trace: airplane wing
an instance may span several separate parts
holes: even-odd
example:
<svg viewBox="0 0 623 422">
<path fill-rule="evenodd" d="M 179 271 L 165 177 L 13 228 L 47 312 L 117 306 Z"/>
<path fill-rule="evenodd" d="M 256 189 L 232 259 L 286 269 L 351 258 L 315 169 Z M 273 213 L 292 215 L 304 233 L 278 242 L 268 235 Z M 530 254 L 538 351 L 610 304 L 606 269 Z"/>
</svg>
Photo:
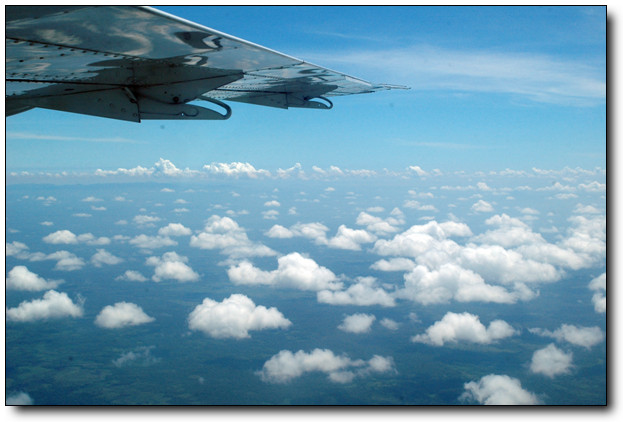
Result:
<svg viewBox="0 0 623 422">
<path fill-rule="evenodd" d="M 137 122 L 148 119 L 225 120 L 231 115 L 231 107 L 222 101 L 235 101 L 282 108 L 296 107 L 320 109 L 330 109 L 332 104 L 328 97 L 372 92 L 403 87 L 371 83 L 312 64 L 151 8 L 126 6 L 6 6 L 6 116 L 38 107 Z M 218 109 L 202 107 L 190 101 L 206 100 Z"/>
</svg>

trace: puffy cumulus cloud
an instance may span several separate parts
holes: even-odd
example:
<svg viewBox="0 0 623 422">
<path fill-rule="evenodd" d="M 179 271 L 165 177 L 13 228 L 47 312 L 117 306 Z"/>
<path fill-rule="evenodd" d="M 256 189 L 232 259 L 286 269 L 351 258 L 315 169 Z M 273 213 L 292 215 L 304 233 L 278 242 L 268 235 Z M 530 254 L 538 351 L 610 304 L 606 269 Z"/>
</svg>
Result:
<svg viewBox="0 0 623 422">
<path fill-rule="evenodd" d="M 66 317 L 79 317 L 83 315 L 83 311 L 82 307 L 71 300 L 66 293 L 53 290 L 49 290 L 44 294 L 42 299 L 21 302 L 16 308 L 10 308 L 6 310 L 6 317 L 7 321 L 26 322 L 59 318 Z"/>
<path fill-rule="evenodd" d="M 133 270 L 126 270 L 125 273 L 120 276 L 116 277 L 115 280 L 122 281 L 142 282 L 147 281 L 147 278 L 140 273 L 140 272 Z"/>
<path fill-rule="evenodd" d="M 6 396 L 6 400 L 5 404 L 8 406 L 15 406 L 34 405 L 34 401 L 27 392 L 18 392 Z"/>
<path fill-rule="evenodd" d="M 518 379 L 503 375 L 489 374 L 476 381 L 470 381 L 464 385 L 465 392 L 460 396 L 460 400 L 467 401 L 474 401 L 480 404 L 489 405 L 537 405 L 542 403 L 535 394 L 522 388 L 521 383 Z"/>
<path fill-rule="evenodd" d="M 123 302 L 118 302 L 113 305 L 109 305 L 103 308 L 97 316 L 94 323 L 101 328 L 110 329 L 116 329 L 148 323 L 155 321 L 153 317 L 148 316 L 139 306 L 133 303 Z"/>
<path fill-rule="evenodd" d="M 390 330 L 394 331 L 398 329 L 400 324 L 397 322 L 389 318 L 384 318 L 378 322 L 387 329 Z"/>
<path fill-rule="evenodd" d="M 105 245 L 110 243 L 110 238 L 105 237 L 96 238 L 92 233 L 88 233 L 77 235 L 68 230 L 59 230 L 48 235 L 43 238 L 43 241 L 50 244 L 74 244 L 85 243 L 91 245 Z"/>
<path fill-rule="evenodd" d="M 571 352 L 567 353 L 559 349 L 554 344 L 550 344 L 544 348 L 534 352 L 530 365 L 531 372 L 544 375 L 550 378 L 552 378 L 558 375 L 570 373 L 571 364 L 573 356 Z"/>
<path fill-rule="evenodd" d="M 251 178 L 270 177 L 270 172 L 262 169 L 257 169 L 252 165 L 248 163 L 236 162 L 230 163 L 214 163 L 202 166 L 207 173 L 214 175 L 220 175 L 237 178 L 243 176 Z"/>
<path fill-rule="evenodd" d="M 286 383 L 309 372 L 321 372 L 327 374 L 329 380 L 336 383 L 347 383 L 352 381 L 356 378 L 372 374 L 388 373 L 395 372 L 393 358 L 375 355 L 367 361 L 359 359 L 353 360 L 346 355 L 337 356 L 331 350 L 317 348 L 308 353 L 302 350 L 294 353 L 288 350 L 283 350 L 270 358 L 257 373 L 264 382 L 277 383 Z"/>
<path fill-rule="evenodd" d="M 115 265 L 125 261 L 122 258 L 115 256 L 109 252 L 103 249 L 98 249 L 96 253 L 91 257 L 91 263 L 97 267 L 100 267 L 104 265 Z"/>
<path fill-rule="evenodd" d="M 272 238 L 278 238 L 285 239 L 294 237 L 294 233 L 289 229 L 283 226 L 277 224 L 275 225 L 274 225 L 267 231 L 265 233 L 266 236 Z"/>
<path fill-rule="evenodd" d="M 267 308 L 263 306 L 256 306 L 254 302 L 246 296 L 241 294 L 234 294 L 220 302 L 207 298 L 188 315 L 188 325 L 191 330 L 197 330 L 215 338 L 250 338 L 249 331 L 282 328 L 288 328 L 292 323 L 275 307 Z"/>
<path fill-rule="evenodd" d="M 581 260 L 581 266 L 577 268 L 587 268 L 603 261 L 606 254 L 606 216 L 603 215 L 589 217 L 581 216 L 573 216 L 569 219 L 571 226 L 567 231 L 567 236 L 559 243 L 560 247 L 573 251 Z"/>
<path fill-rule="evenodd" d="M 28 259 L 33 262 L 45 260 L 56 260 L 57 262 L 54 268 L 55 270 L 66 271 L 73 271 L 78 270 L 85 266 L 85 262 L 74 254 L 64 250 L 61 250 L 47 255 L 39 252 L 31 254 Z"/>
<path fill-rule="evenodd" d="M 322 245 L 328 245 L 327 233 L 330 229 L 320 222 L 304 223 L 300 223 L 300 222 L 293 225 L 289 228 L 279 225 L 275 225 L 265 233 L 268 237 L 275 238 L 284 238 L 303 237 L 312 240 L 317 244 Z"/>
<path fill-rule="evenodd" d="M 557 243 L 548 243 L 539 233 L 534 233 L 528 225 L 517 219 L 503 214 L 494 216 L 486 220 L 486 224 L 495 228 L 473 238 L 473 241 L 483 244 L 482 247 L 510 248 L 515 253 L 520 254 L 521 258 L 532 263 L 537 262 L 543 265 L 551 265 L 546 274 L 549 279 L 554 275 L 553 266 L 575 270 L 589 267 L 600 262 L 606 254 L 605 216 L 594 216 L 590 218 L 575 216 L 570 219 L 571 225 L 567 231 L 567 236 Z"/>
<path fill-rule="evenodd" d="M 494 210 L 493 206 L 488 202 L 483 200 L 478 200 L 477 202 L 472 205 L 471 209 L 476 212 L 484 213 L 493 212 Z"/>
<path fill-rule="evenodd" d="M 110 176 L 121 176 L 119 175 L 135 177 L 159 176 L 170 177 L 190 177 L 200 175 L 201 172 L 187 168 L 183 169 L 178 168 L 169 160 L 161 158 L 152 166 L 154 167 L 147 168 L 140 166 L 129 169 L 119 168 L 116 170 L 104 170 L 100 169 L 96 170 L 95 175 L 103 177 Z"/>
<path fill-rule="evenodd" d="M 279 207 L 282 205 L 276 200 L 271 200 L 264 203 L 265 208 L 266 207 Z"/>
<path fill-rule="evenodd" d="M 597 326 L 591 327 L 580 327 L 568 324 L 562 324 L 559 328 L 553 331 L 539 328 L 528 329 L 532 333 L 540 336 L 553 338 L 560 342 L 565 341 L 574 345 L 583 347 L 589 349 L 593 346 L 601 342 L 605 339 L 605 335 L 601 329 Z"/>
<path fill-rule="evenodd" d="M 391 307 L 395 306 L 395 301 L 391 294 L 386 291 L 382 288 L 377 286 L 377 280 L 373 277 L 358 277 L 353 284 L 349 285 L 347 289 L 338 291 L 324 290 L 317 292 L 317 301 L 321 303 L 326 303 L 334 305 L 353 305 L 364 306 L 379 305 L 387 307 Z"/>
<path fill-rule="evenodd" d="M 456 343 L 461 341 L 482 344 L 489 344 L 501 339 L 517 334 L 516 330 L 503 320 L 493 320 L 487 328 L 481 323 L 478 316 L 464 312 L 460 314 L 449 312 L 440 320 L 436 322 L 426 330 L 425 334 L 420 334 L 410 338 L 414 342 L 419 342 L 438 346 L 442 346 L 446 343 Z"/>
<path fill-rule="evenodd" d="M 179 223 L 171 223 L 166 226 L 159 229 L 158 235 L 166 237 L 171 236 L 184 236 L 191 235 L 192 231 L 190 229 Z"/>
<path fill-rule="evenodd" d="M 342 331 L 359 334 L 369 332 L 373 323 L 376 319 L 376 316 L 369 314 L 357 313 L 350 315 L 346 316 L 342 322 L 338 327 Z"/>
<path fill-rule="evenodd" d="M 382 239 L 377 241 L 374 247 L 374 251 L 380 255 L 384 256 L 391 255 L 417 258 L 429 251 L 434 250 L 440 251 L 447 254 L 447 252 L 459 247 L 454 241 L 446 242 L 449 237 L 462 237 L 471 236 L 472 232 L 466 224 L 450 221 L 448 222 L 438 223 L 434 220 L 423 225 L 415 225 L 408 229 L 404 232 L 396 235 L 391 239 Z"/>
<path fill-rule="evenodd" d="M 357 251 L 361 250 L 361 244 L 374 242 L 377 238 L 373 235 L 364 230 L 350 229 L 344 225 L 340 225 L 336 234 L 333 238 L 329 239 L 327 243 L 329 247 L 339 249 L 353 250 Z"/>
<path fill-rule="evenodd" d="M 392 258 L 388 260 L 382 259 L 377 261 L 370 266 L 370 268 L 380 271 L 388 272 L 395 271 L 400 271 L 405 272 L 412 271 L 417 265 L 413 260 L 406 258 Z"/>
<path fill-rule="evenodd" d="M 422 204 L 418 201 L 414 200 L 407 200 L 403 203 L 403 207 L 416 210 L 418 211 L 422 211 L 437 212 L 437 208 L 432 205 L 428 204 Z"/>
<path fill-rule="evenodd" d="M 429 175 L 429 173 L 424 170 L 419 166 L 415 165 L 411 166 L 410 166 L 406 169 L 411 172 L 412 172 L 421 177 L 424 177 Z"/>
<path fill-rule="evenodd" d="M 34 273 L 28 270 L 28 268 L 24 266 L 16 266 L 8 273 L 8 277 L 6 279 L 6 288 L 9 289 L 35 291 L 47 290 L 56 288 L 60 283 L 60 281 L 48 281 Z"/>
<path fill-rule="evenodd" d="M 196 235 L 191 236 L 190 242 L 190 246 L 209 250 L 220 249 L 222 253 L 228 255 L 233 258 L 237 258 L 257 256 L 273 256 L 278 254 L 263 244 L 251 241 L 248 237 L 245 230 L 239 226 L 237 222 L 230 218 L 213 215 L 208 220 L 202 232 Z"/>
<path fill-rule="evenodd" d="M 158 176 L 183 176 L 187 177 L 197 175 L 201 172 L 195 170 L 191 170 L 188 168 L 182 170 L 177 168 L 171 161 L 166 159 L 160 158 L 158 162 L 154 163 L 154 170 L 152 174 Z"/>
<path fill-rule="evenodd" d="M 595 292 L 592 298 L 592 302 L 597 313 L 605 313 L 607 306 L 607 302 L 605 294 L 606 292 L 606 273 L 604 273 L 599 276 L 593 279 L 589 284 L 589 288 Z"/>
<path fill-rule="evenodd" d="M 384 219 L 380 217 L 372 215 L 366 212 L 360 212 L 356 220 L 357 225 L 365 226 L 367 230 L 376 234 L 377 235 L 382 236 L 394 233 L 398 231 L 398 226 L 402 225 L 405 222 L 403 213 L 398 208 L 394 208 L 390 214 L 390 216 Z"/>
<path fill-rule="evenodd" d="M 278 258 L 278 269 L 271 271 L 264 271 L 256 267 L 251 263 L 247 261 L 243 261 L 230 267 L 227 272 L 230 280 L 235 284 L 260 285 L 271 285 L 277 287 L 286 287 L 304 290 L 318 291 L 323 290 L 336 290 L 341 289 L 342 283 L 338 281 L 338 277 L 326 267 L 319 266 L 314 260 L 306 257 L 296 252 Z"/>
<path fill-rule="evenodd" d="M 123 353 L 116 359 L 112 361 L 113 365 L 119 368 L 129 366 L 149 366 L 153 364 L 157 363 L 162 359 L 153 356 L 152 351 L 156 346 L 142 346 L 132 350 Z"/>
<path fill-rule="evenodd" d="M 476 272 L 486 279 L 491 280 L 497 280 L 503 284 L 545 282 L 552 282 L 557 281 L 561 278 L 562 274 L 554 265 L 547 263 L 531 259 L 527 259 L 520 253 L 511 249 L 506 249 L 498 245 L 475 245 L 471 244 L 461 249 L 458 258 L 458 262 L 464 267 Z"/>
<path fill-rule="evenodd" d="M 155 267 L 152 279 L 153 281 L 158 282 L 165 280 L 175 280 L 181 282 L 193 282 L 199 280 L 199 274 L 193 271 L 192 268 L 187 265 L 188 259 L 173 252 L 168 252 L 159 257 L 153 256 L 146 259 L 146 264 Z"/>
<path fill-rule="evenodd" d="M 522 295 L 515 292 L 510 292 L 502 286 L 487 284 L 479 274 L 455 264 L 451 263 L 442 265 L 438 270 L 430 270 L 425 266 L 419 265 L 410 272 L 404 275 L 405 282 L 404 287 L 396 291 L 396 296 L 414 301 L 424 305 L 444 303 L 454 300 L 461 302 L 468 302 L 475 301 L 501 303 L 515 303 L 519 297 L 526 298 L 526 294 Z"/>
<path fill-rule="evenodd" d="M 279 214 L 280 213 L 276 210 L 272 209 L 267 211 L 262 212 L 262 215 L 264 219 L 271 220 L 276 220 Z"/>
<path fill-rule="evenodd" d="M 489 230 L 483 234 L 474 237 L 472 240 L 479 243 L 499 245 L 506 248 L 535 243 L 543 243 L 544 239 L 541 235 L 532 231 L 528 225 L 519 219 L 510 217 L 506 214 L 496 215 L 485 220 L 485 225 L 497 227 L 495 229 Z"/>
<path fill-rule="evenodd" d="M 139 234 L 141 235 L 136 236 L 129 241 L 129 243 L 139 248 L 148 250 L 155 249 L 168 246 L 174 246 L 178 244 L 176 241 L 167 236 L 158 235 L 156 236 L 150 236 L 143 234 Z"/>
<path fill-rule="evenodd" d="M 141 215 L 136 215 L 133 219 L 134 223 L 138 225 L 150 225 L 150 226 L 157 222 L 161 220 L 160 217 L 147 215 L 139 214 Z"/>
<path fill-rule="evenodd" d="M 10 242 L 12 243 L 5 242 L 5 256 L 13 256 L 20 259 L 27 259 L 30 255 L 29 251 L 28 253 L 29 248 L 26 244 L 16 241 Z"/>
</svg>

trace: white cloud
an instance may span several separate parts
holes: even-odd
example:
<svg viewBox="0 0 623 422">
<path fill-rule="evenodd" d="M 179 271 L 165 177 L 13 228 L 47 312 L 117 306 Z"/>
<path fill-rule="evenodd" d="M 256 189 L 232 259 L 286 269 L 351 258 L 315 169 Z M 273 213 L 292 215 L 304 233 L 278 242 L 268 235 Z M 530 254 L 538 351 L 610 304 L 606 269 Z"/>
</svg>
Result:
<svg viewBox="0 0 623 422">
<path fill-rule="evenodd" d="M 275 225 L 265 234 L 269 237 L 274 238 L 282 238 L 303 237 L 312 240 L 317 244 L 322 245 L 327 245 L 329 241 L 328 240 L 326 234 L 329 230 L 329 228 L 318 222 L 314 222 L 310 223 L 297 223 L 288 228 L 279 225 Z"/>
<path fill-rule="evenodd" d="M 470 401 L 474 401 L 480 404 L 489 405 L 537 405 L 541 403 L 536 395 L 522 388 L 521 383 L 518 379 L 503 375 L 489 374 L 476 381 L 472 381 L 464 384 L 465 391 L 460 397 L 461 400 Z"/>
<path fill-rule="evenodd" d="M 488 344 L 507 337 L 517 334 L 516 330 L 503 320 L 493 320 L 487 328 L 481 323 L 478 316 L 466 312 L 460 314 L 449 312 L 441 320 L 436 322 L 426 330 L 426 333 L 417 335 L 410 339 L 414 342 L 419 342 L 438 346 L 442 346 L 446 343 L 456 343 L 462 341 L 481 344 Z"/>
<path fill-rule="evenodd" d="M 220 302 L 207 298 L 189 314 L 188 323 L 190 329 L 200 331 L 214 338 L 234 338 L 241 339 L 250 337 L 248 332 L 252 330 L 259 330 L 283 328 L 288 328 L 292 323 L 275 307 L 267 308 L 263 306 L 256 306 L 254 302 L 246 296 L 241 294 L 234 294 Z"/>
<path fill-rule="evenodd" d="M 437 223 L 435 220 L 422 225 L 415 225 L 404 232 L 396 235 L 393 239 L 388 240 L 384 239 L 379 240 L 375 243 L 374 250 L 377 254 L 384 255 L 403 256 L 416 258 L 432 249 L 442 250 L 446 248 L 454 247 L 455 243 L 448 243 L 444 241 L 451 237 L 464 237 L 472 235 L 472 233 L 468 226 L 462 223 L 452 222 Z"/>
<path fill-rule="evenodd" d="M 294 353 L 288 350 L 283 350 L 270 358 L 257 373 L 264 382 L 277 383 L 286 383 L 309 372 L 324 372 L 330 381 L 338 383 L 345 383 L 350 382 L 357 377 L 378 373 L 395 372 L 393 358 L 375 355 L 367 361 L 359 359 L 353 360 L 346 355 L 337 356 L 330 349 L 315 349 L 309 353 L 300 350 Z"/>
<path fill-rule="evenodd" d="M 103 308 L 97 316 L 95 320 L 95 324 L 102 328 L 113 329 L 123 328 L 129 326 L 134 326 L 152 322 L 156 319 L 149 316 L 137 305 L 133 303 L 123 302 L 118 302 L 113 305 L 109 305 Z"/>
<path fill-rule="evenodd" d="M 43 253 L 39 252 L 33 253 L 28 256 L 29 261 L 56 260 L 57 262 L 54 268 L 55 270 L 66 271 L 73 271 L 78 270 L 85 266 L 85 262 L 74 254 L 64 250 L 61 250 L 47 255 Z"/>
<path fill-rule="evenodd" d="M 230 280 L 235 284 L 250 284 L 248 285 L 260 284 L 271 285 L 277 287 L 289 287 L 304 290 L 310 290 L 314 291 L 325 290 L 333 290 L 340 289 L 342 286 L 335 274 L 328 269 L 317 264 L 314 260 L 305 257 L 295 252 L 278 258 L 278 269 L 271 271 L 264 271 L 255 267 L 249 261 L 243 261 L 236 265 L 230 267 L 227 272 Z"/>
<path fill-rule="evenodd" d="M 57 287 L 60 283 L 59 281 L 48 281 L 34 273 L 30 271 L 24 266 L 16 266 L 8 273 L 8 277 L 6 279 L 6 288 L 9 289 L 34 291 L 49 290 Z"/>
<path fill-rule="evenodd" d="M 554 344 L 550 344 L 546 347 L 538 350 L 534 352 L 530 365 L 531 372 L 545 375 L 550 378 L 552 378 L 558 375 L 570 373 L 571 364 L 573 356 L 571 352 L 567 353 L 559 349 Z"/>
<path fill-rule="evenodd" d="M 52 244 L 74 244 L 78 243 L 77 238 L 75 234 L 68 230 L 59 230 L 44 237 L 43 240 L 44 242 Z"/>
<path fill-rule="evenodd" d="M 103 265 L 115 265 L 125 261 L 121 258 L 113 255 L 107 251 L 103 249 L 98 249 L 96 253 L 92 256 L 91 261 L 96 267 L 100 267 Z"/>
<path fill-rule="evenodd" d="M 275 256 L 277 253 L 263 244 L 251 241 L 248 237 L 245 230 L 229 217 L 221 217 L 213 214 L 208 220 L 202 232 L 197 235 L 192 235 L 190 241 L 190 246 L 202 249 L 220 249 L 222 253 L 234 258 L 258 256 Z"/>
<path fill-rule="evenodd" d="M 186 177 L 200 174 L 200 172 L 196 170 L 191 170 L 187 168 L 183 170 L 177 168 L 171 161 L 166 159 L 160 158 L 158 162 L 154 163 L 153 174 L 159 176 L 157 175 L 171 176 L 175 177 L 180 176 L 184 176 Z"/>
<path fill-rule="evenodd" d="M 340 225 L 336 234 L 334 237 L 328 240 L 328 247 L 339 249 L 354 250 L 356 251 L 361 250 L 361 244 L 374 242 L 377 238 L 373 235 L 364 230 L 350 229 L 344 225 Z"/>
<path fill-rule="evenodd" d="M 99 202 L 104 201 L 100 198 L 98 198 L 93 196 L 89 196 L 81 200 L 84 202 Z"/>
<path fill-rule="evenodd" d="M 193 233 L 190 229 L 179 223 L 171 223 L 166 226 L 159 229 L 158 234 L 161 236 L 183 236 L 190 235 Z"/>
<path fill-rule="evenodd" d="M 272 200 L 264 203 L 264 206 L 267 207 L 279 207 L 282 205 L 276 200 Z"/>
<path fill-rule="evenodd" d="M 10 243 L 5 242 L 5 256 L 14 256 L 21 259 L 27 259 L 30 254 L 27 250 L 29 249 L 27 245 L 21 242 L 14 241 Z"/>
<path fill-rule="evenodd" d="M 418 265 L 410 259 L 406 258 L 392 258 L 388 260 L 383 259 L 376 262 L 372 264 L 370 268 L 380 271 L 390 272 L 393 271 L 402 271 L 406 272 L 411 271 Z"/>
<path fill-rule="evenodd" d="M 192 268 L 187 265 L 188 259 L 173 252 L 168 252 L 159 257 L 153 256 L 146 259 L 146 264 L 155 267 L 152 279 L 153 281 L 158 282 L 169 279 L 181 282 L 193 282 L 199 280 L 199 274 L 193 271 Z"/>
<path fill-rule="evenodd" d="M 345 290 L 336 291 L 324 290 L 317 292 L 317 298 L 318 302 L 336 305 L 353 305 L 364 306 L 379 305 L 389 307 L 395 306 L 395 300 L 389 293 L 382 288 L 377 286 L 376 278 L 372 277 L 358 277 L 355 283 L 352 284 Z"/>
<path fill-rule="evenodd" d="M 605 294 L 606 292 L 606 273 L 604 273 L 599 276 L 593 279 L 589 284 L 589 288 L 595 292 L 592 298 L 592 302 L 597 313 L 605 313 L 607 306 L 607 302 Z"/>
<path fill-rule="evenodd" d="M 412 166 L 409 166 L 408 169 L 409 170 L 415 173 L 419 176 L 422 177 L 430 175 L 419 166 L 415 165 Z"/>
<path fill-rule="evenodd" d="M 151 352 L 155 346 L 142 346 L 135 349 L 121 354 L 121 356 L 112 362 L 115 366 L 119 368 L 132 365 L 147 366 L 151 365 L 160 361 L 160 359 L 153 356 Z"/>
<path fill-rule="evenodd" d="M 373 323 L 376 319 L 376 316 L 369 314 L 357 313 L 350 315 L 346 316 L 343 321 L 338 327 L 342 331 L 359 334 L 369 332 Z"/>
<path fill-rule="evenodd" d="M 475 301 L 501 303 L 513 303 L 522 296 L 514 292 L 510 292 L 502 286 L 487 284 L 480 275 L 468 269 L 463 268 L 452 263 L 442 265 L 438 270 L 430 270 L 424 266 L 419 265 L 410 272 L 404 275 L 405 282 L 403 288 L 397 291 L 396 295 L 425 305 L 431 304 L 446 303 L 453 299 L 461 302 L 470 302 Z"/>
<path fill-rule="evenodd" d="M 142 282 L 147 281 L 147 278 L 140 273 L 140 272 L 133 270 L 127 270 L 124 274 L 115 278 L 115 280 L 121 281 L 125 281 Z"/>
<path fill-rule="evenodd" d="M 156 216 L 144 215 L 136 215 L 133 219 L 134 223 L 138 224 L 139 225 L 154 225 L 152 224 L 161 220 L 160 218 Z"/>
<path fill-rule="evenodd" d="M 9 395 L 7 395 L 5 404 L 8 406 L 17 406 L 34 405 L 34 400 L 30 396 L 30 395 L 24 392 L 20 392 Z"/>
<path fill-rule="evenodd" d="M 280 213 L 276 210 L 272 209 L 270 210 L 261 212 L 264 219 L 271 220 L 276 220 L 279 214 Z"/>
<path fill-rule="evenodd" d="M 384 327 L 387 329 L 394 331 L 398 329 L 399 327 L 399 323 L 391 319 L 387 318 L 383 318 L 379 323 Z"/>
<path fill-rule="evenodd" d="M 271 173 L 266 170 L 261 169 L 257 169 L 252 165 L 248 163 L 236 162 L 230 163 L 214 163 L 203 166 L 203 169 L 210 174 L 217 175 L 223 175 L 229 177 L 233 177 L 237 178 L 241 176 L 245 176 L 250 178 L 269 177 Z"/>
<path fill-rule="evenodd" d="M 568 324 L 562 324 L 561 327 L 553 331 L 538 328 L 530 329 L 529 332 L 545 337 L 550 337 L 555 339 L 558 341 L 565 341 L 574 345 L 583 347 L 588 349 L 604 340 L 605 335 L 601 329 L 597 326 L 591 327 L 580 327 Z"/>
<path fill-rule="evenodd" d="M 367 230 L 381 236 L 397 232 L 400 225 L 404 224 L 404 216 L 398 208 L 395 208 L 390 215 L 391 216 L 384 219 L 365 212 L 360 212 L 356 220 L 356 224 L 359 225 L 366 226 Z"/>
<path fill-rule="evenodd" d="M 49 290 L 44 294 L 42 299 L 37 299 L 30 301 L 21 302 L 16 308 L 10 308 L 6 310 L 6 315 L 7 321 L 28 322 L 38 320 L 44 320 L 53 318 L 72 317 L 79 317 L 83 315 L 82 307 L 73 303 L 66 293 L 53 290 Z"/>
<path fill-rule="evenodd" d="M 50 244 L 73 244 L 86 243 L 90 245 L 105 245 L 110 243 L 110 238 L 104 237 L 96 238 L 93 234 L 89 233 L 85 233 L 80 235 L 76 235 L 68 230 L 59 230 L 48 235 L 43 238 L 43 241 Z"/>
<path fill-rule="evenodd" d="M 280 239 L 290 238 L 294 237 L 294 233 L 286 227 L 276 224 L 271 227 L 265 234 L 267 237 L 274 238 L 282 238 Z"/>
<path fill-rule="evenodd" d="M 489 212 L 493 212 L 494 210 L 493 206 L 488 202 L 483 200 L 478 200 L 477 202 L 473 204 L 471 208 L 473 211 L 485 213 Z"/>
<path fill-rule="evenodd" d="M 155 236 L 149 236 L 144 234 L 140 234 L 129 241 L 129 243 L 139 248 L 144 249 L 155 249 L 167 246 L 174 246 L 178 244 L 176 241 L 167 236 L 163 236 L 159 235 Z"/>
</svg>

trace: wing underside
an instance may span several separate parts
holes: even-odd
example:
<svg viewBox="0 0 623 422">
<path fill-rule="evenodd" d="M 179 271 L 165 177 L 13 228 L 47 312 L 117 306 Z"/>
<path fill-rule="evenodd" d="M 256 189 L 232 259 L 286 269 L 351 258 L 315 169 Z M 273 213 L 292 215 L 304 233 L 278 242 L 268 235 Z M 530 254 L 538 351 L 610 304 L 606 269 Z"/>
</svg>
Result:
<svg viewBox="0 0 623 422">
<path fill-rule="evenodd" d="M 232 111 L 223 100 L 283 108 L 296 107 L 327 109 L 333 105 L 326 97 L 373 92 L 398 87 L 386 85 L 375 85 L 286 55 L 150 8 L 121 6 L 52 7 L 6 6 L 6 111 L 8 115 L 39 107 L 132 121 L 147 119 L 227 119 Z M 208 100 L 217 110 L 189 103 L 193 100 Z"/>
</svg>

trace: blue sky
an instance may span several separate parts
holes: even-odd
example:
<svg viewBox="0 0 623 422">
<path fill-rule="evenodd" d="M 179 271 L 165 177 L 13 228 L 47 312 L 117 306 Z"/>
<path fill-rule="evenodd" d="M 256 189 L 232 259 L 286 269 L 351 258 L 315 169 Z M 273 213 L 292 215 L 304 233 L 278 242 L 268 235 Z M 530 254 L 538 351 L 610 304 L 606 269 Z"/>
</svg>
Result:
<svg viewBox="0 0 623 422">
<path fill-rule="evenodd" d="M 410 91 L 393 91 L 337 98 L 333 110 L 282 110 L 234 103 L 231 120 L 195 122 L 148 121 L 138 124 L 44 110 L 32 111 L 7 119 L 6 163 L 8 171 L 91 171 L 151 165 L 160 158 L 171 160 L 177 167 L 196 169 L 213 162 L 247 162 L 270 171 L 300 163 L 304 168 L 337 166 L 341 168 L 401 171 L 412 164 L 431 169 L 477 171 L 542 168 L 606 168 L 605 7 L 164 7 L 164 11 L 308 61 L 371 81 L 407 85 Z"/>
</svg>

